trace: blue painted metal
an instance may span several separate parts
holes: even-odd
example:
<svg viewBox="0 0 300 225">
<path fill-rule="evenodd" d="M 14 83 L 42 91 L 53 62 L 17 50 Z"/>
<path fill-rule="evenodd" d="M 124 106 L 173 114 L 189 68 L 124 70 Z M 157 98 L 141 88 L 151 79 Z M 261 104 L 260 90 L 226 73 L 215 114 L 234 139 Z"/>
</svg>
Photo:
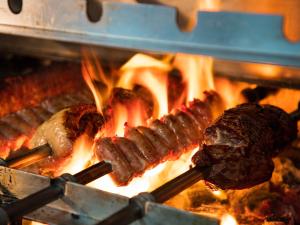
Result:
<svg viewBox="0 0 300 225">
<path fill-rule="evenodd" d="M 291 43 L 286 40 L 282 32 L 282 17 L 273 15 L 248 14 L 227 12 L 200 12 L 198 16 L 198 26 L 191 32 L 181 32 L 176 23 L 176 12 L 173 8 L 155 5 L 137 4 L 127 4 L 115 2 L 103 2 L 103 14 L 101 20 L 96 23 L 89 22 L 85 13 L 85 0 L 39 0 L 26 0 L 21 14 L 15 15 L 10 12 L 4 0 L 0 2 L 0 32 L 17 35 L 88 44 L 161 52 L 182 52 L 209 55 L 226 59 L 275 64 L 300 67 L 300 43 Z"/>
</svg>

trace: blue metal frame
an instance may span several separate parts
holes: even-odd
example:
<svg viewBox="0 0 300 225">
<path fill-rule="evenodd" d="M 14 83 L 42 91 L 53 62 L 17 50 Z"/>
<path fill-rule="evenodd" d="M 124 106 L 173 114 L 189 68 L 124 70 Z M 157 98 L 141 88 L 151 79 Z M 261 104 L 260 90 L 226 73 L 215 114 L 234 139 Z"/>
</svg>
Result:
<svg viewBox="0 0 300 225">
<path fill-rule="evenodd" d="M 0 33 L 7 33 L 17 35 L 79 43 L 160 52 L 180 52 L 209 55 L 225 59 L 284 65 L 300 67 L 300 43 L 292 43 L 286 40 L 282 32 L 282 16 L 223 12 L 199 12 L 197 27 L 191 32 L 181 32 L 176 23 L 176 10 L 172 8 L 163 6 L 142 4 L 127 4 L 115 2 L 103 2 L 103 14 L 101 20 L 96 23 L 89 22 L 86 16 L 85 9 L 85 0 L 43 0 L 39 1 L 33 0 L 24 1 L 23 11 L 17 15 L 12 14 L 6 5 L 6 1 L 0 2 Z"/>
</svg>

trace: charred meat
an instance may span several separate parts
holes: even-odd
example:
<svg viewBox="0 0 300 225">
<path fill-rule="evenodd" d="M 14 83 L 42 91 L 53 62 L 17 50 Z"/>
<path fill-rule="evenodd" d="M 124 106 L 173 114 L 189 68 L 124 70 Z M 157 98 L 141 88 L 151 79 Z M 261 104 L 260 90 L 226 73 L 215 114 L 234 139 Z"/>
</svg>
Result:
<svg viewBox="0 0 300 225">
<path fill-rule="evenodd" d="M 135 127 L 127 127 L 125 133 L 125 137 L 121 138 L 117 137 L 101 139 L 97 140 L 94 146 L 95 153 L 98 159 L 110 162 L 113 167 L 113 171 L 112 176 L 115 182 L 119 185 L 125 185 L 129 183 L 134 176 L 140 175 L 147 169 L 153 167 L 162 162 L 168 159 L 176 159 L 183 153 L 196 147 L 202 139 L 204 130 L 211 122 L 213 118 L 212 108 L 216 105 L 221 106 L 221 101 L 219 97 L 216 93 L 211 92 L 207 94 L 205 101 L 195 100 L 188 107 L 184 107 L 176 112 L 165 116 L 159 120 L 152 121 L 148 127 L 141 126 Z M 111 157 L 113 153 L 118 157 Z"/>
<path fill-rule="evenodd" d="M 12 113 L 2 117 L 0 120 L 0 146 L 1 150 L 0 155 L 1 158 L 5 158 L 9 155 L 11 151 L 15 150 L 21 147 L 22 144 L 26 146 L 37 128 L 41 124 L 48 119 L 55 113 L 65 108 L 69 107 L 73 105 L 84 104 L 89 104 L 93 103 L 93 98 L 88 94 L 86 88 L 82 91 L 77 93 L 61 95 L 52 98 L 46 99 L 38 106 L 25 108 L 14 113 Z"/>
<path fill-rule="evenodd" d="M 72 150 L 73 144 L 78 137 L 83 134 L 87 134 L 91 139 L 93 139 L 98 130 L 104 125 L 104 119 L 102 115 L 98 113 L 96 107 L 93 105 L 80 105 L 65 109 L 53 115 L 50 119 L 45 122 L 39 127 L 30 141 L 30 148 L 32 148 L 46 144 L 49 144 L 53 151 L 53 155 L 48 159 L 34 165 L 34 167 L 41 168 L 41 170 L 46 171 L 51 174 L 50 168 L 57 170 L 57 162 L 61 162 L 68 158 L 72 154 Z"/>
<path fill-rule="evenodd" d="M 269 180 L 272 174 L 274 167 L 272 158 L 280 153 L 286 145 L 296 138 L 297 134 L 297 125 L 288 114 L 279 108 L 269 105 L 262 105 L 247 103 L 225 111 L 223 115 L 211 126 L 205 130 L 203 141 L 198 152 L 193 157 L 193 162 L 197 165 L 210 167 L 211 171 L 205 180 L 223 189 L 241 189 L 250 187 Z"/>
</svg>

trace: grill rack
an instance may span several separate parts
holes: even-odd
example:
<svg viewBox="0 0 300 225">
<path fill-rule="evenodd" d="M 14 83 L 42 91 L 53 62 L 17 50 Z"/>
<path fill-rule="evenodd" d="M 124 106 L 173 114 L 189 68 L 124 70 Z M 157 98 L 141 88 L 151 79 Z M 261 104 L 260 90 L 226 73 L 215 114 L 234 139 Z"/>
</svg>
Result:
<svg viewBox="0 0 300 225">
<path fill-rule="evenodd" d="M 108 216 L 113 214 L 127 205 L 129 201 L 129 198 L 115 194 L 110 193 L 75 183 L 67 181 L 64 196 L 60 199 L 53 202 L 25 216 L 24 218 L 32 220 L 46 223 L 59 225 L 63 224 L 88 225 L 93 225 L 99 223 Z M 11 200 L 23 198 L 50 185 L 50 178 L 22 171 L 0 166 L 0 180 L 2 193 L 6 193 L 6 201 L 10 200 L 8 196 L 10 196 Z M 168 225 L 190 224 L 213 225 L 219 224 L 218 219 L 196 215 L 195 214 L 152 202 L 146 202 L 145 208 L 146 216 L 142 219 L 131 224 L 156 225 L 161 225 L 162 223 Z"/>
</svg>

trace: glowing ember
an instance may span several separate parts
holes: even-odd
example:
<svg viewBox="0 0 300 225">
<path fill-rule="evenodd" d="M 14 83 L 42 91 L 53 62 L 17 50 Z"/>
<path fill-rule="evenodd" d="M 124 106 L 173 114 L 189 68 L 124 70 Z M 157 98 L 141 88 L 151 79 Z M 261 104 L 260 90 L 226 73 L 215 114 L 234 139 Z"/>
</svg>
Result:
<svg viewBox="0 0 300 225">
<path fill-rule="evenodd" d="M 226 214 L 222 216 L 221 219 L 220 225 L 238 225 L 238 224 L 235 218 L 229 214 Z"/>
</svg>

